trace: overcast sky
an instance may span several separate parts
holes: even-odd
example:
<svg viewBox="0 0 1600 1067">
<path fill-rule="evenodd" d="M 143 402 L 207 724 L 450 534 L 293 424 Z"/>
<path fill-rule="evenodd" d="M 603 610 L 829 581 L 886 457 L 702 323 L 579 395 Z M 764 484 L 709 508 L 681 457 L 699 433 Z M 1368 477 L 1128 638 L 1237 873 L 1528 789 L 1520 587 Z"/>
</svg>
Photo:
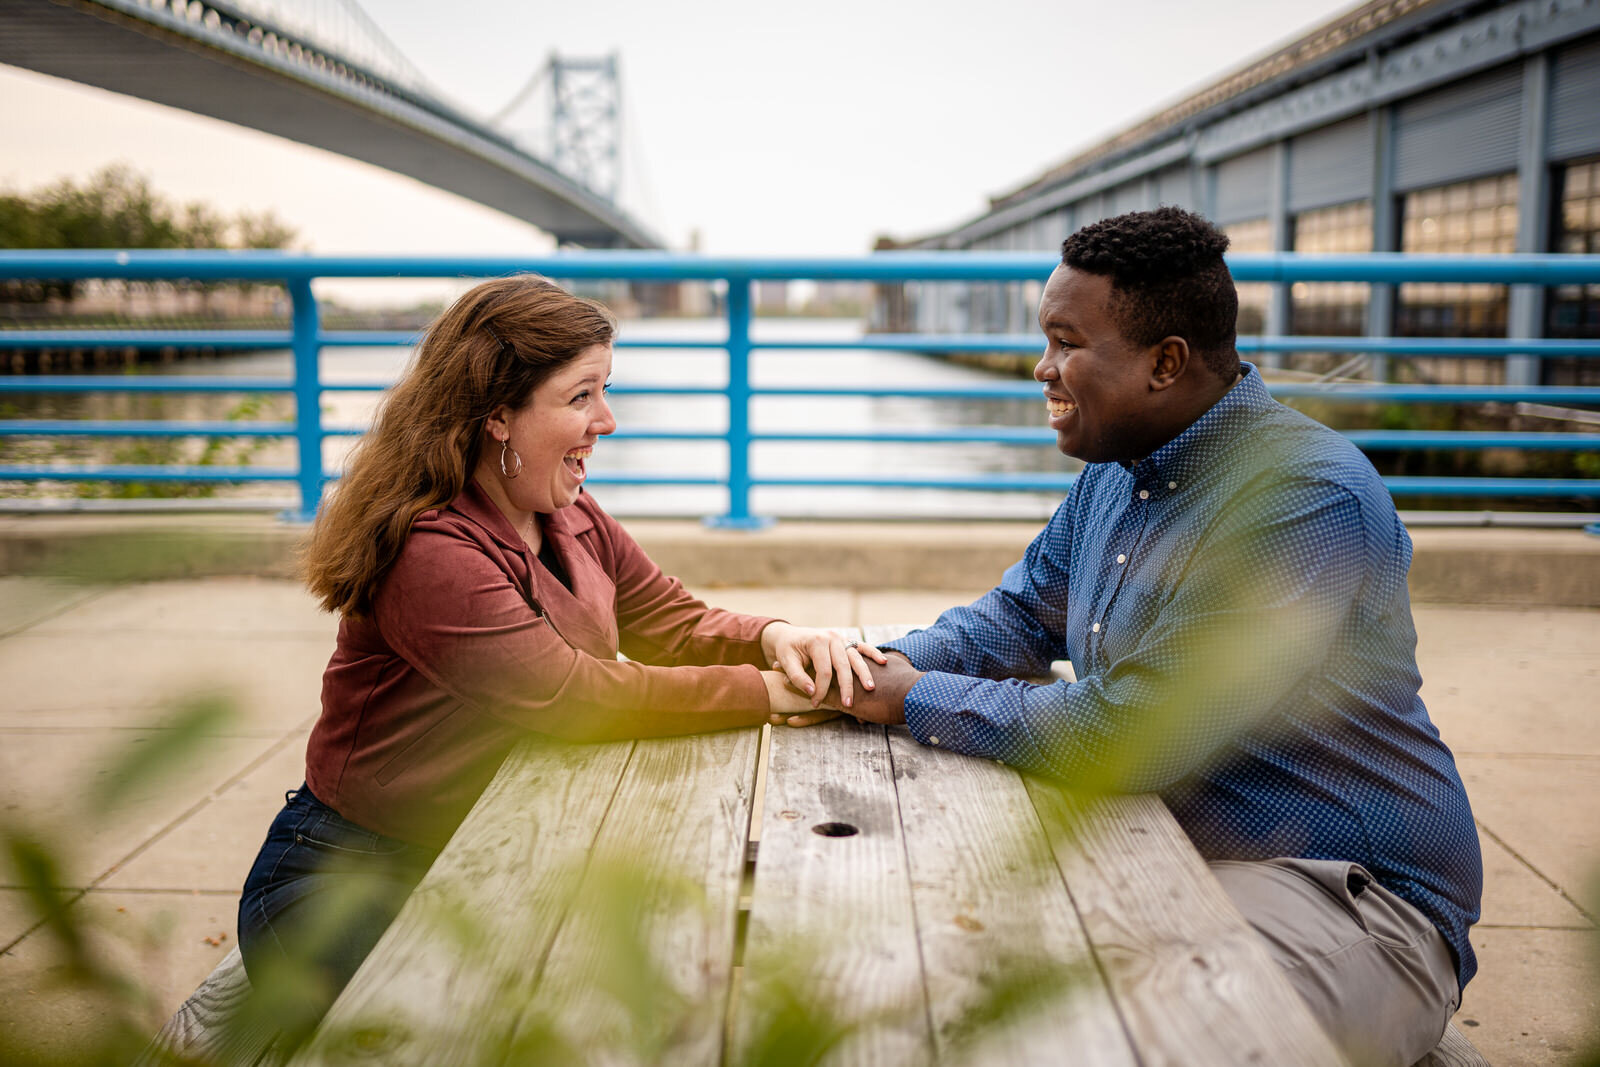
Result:
<svg viewBox="0 0 1600 1067">
<path fill-rule="evenodd" d="M 737 0 L 588 0 L 540 4 L 521 0 L 365 0 L 365 11 L 449 100 L 483 117 L 502 108 L 554 49 L 575 57 L 619 51 L 626 113 L 623 200 L 673 246 L 682 248 L 697 230 L 704 250 L 719 253 L 851 254 L 867 250 L 879 232 L 905 237 L 935 232 L 977 214 L 996 195 L 1353 5 L 1329 0 L 1230 0 L 1202 7 L 1189 0 L 923 0 L 816 0 L 803 4 Z M 80 177 L 113 160 L 129 162 L 175 199 L 205 199 L 226 210 L 270 208 L 299 229 L 302 246 L 320 252 L 517 252 L 545 248 L 543 236 L 526 224 L 373 167 L 208 119 L 0 66 L 0 186 L 25 189 L 64 176 Z"/>
</svg>

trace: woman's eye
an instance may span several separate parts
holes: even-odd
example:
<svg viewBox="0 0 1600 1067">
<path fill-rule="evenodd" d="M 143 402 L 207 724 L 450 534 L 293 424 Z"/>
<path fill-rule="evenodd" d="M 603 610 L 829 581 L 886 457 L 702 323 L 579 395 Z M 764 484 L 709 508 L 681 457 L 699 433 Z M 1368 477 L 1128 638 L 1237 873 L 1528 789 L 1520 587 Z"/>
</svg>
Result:
<svg viewBox="0 0 1600 1067">
<path fill-rule="evenodd" d="M 602 390 L 603 392 L 608 393 L 612 390 L 612 384 L 609 380 L 604 383 Z"/>
</svg>

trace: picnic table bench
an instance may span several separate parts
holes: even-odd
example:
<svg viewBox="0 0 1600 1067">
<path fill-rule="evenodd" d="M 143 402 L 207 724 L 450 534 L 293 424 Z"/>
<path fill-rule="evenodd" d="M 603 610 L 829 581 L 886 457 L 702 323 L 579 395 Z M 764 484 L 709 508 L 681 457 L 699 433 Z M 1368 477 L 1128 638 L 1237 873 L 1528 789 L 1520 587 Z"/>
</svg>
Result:
<svg viewBox="0 0 1600 1067">
<path fill-rule="evenodd" d="M 826 1063 L 1338 1064 L 1343 1062 L 1157 796 L 1081 799 L 1004 766 L 919 745 L 904 731 L 844 719 L 805 729 L 739 730 L 699 736 L 581 746 L 529 741 L 513 753 L 294 1064 L 595 1062 L 703 1064 L 806 1061 L 806 1050 L 826 1050 Z M 201 1049 L 244 978 L 225 964 L 163 1031 L 166 1047 Z M 1452 1029 L 1426 1064 L 1479 1064 L 1483 1059 Z M 226 1057 L 235 1063 L 274 1059 L 269 1034 L 237 1039 Z M 866 639 L 882 642 L 907 628 L 867 628 Z"/>
</svg>

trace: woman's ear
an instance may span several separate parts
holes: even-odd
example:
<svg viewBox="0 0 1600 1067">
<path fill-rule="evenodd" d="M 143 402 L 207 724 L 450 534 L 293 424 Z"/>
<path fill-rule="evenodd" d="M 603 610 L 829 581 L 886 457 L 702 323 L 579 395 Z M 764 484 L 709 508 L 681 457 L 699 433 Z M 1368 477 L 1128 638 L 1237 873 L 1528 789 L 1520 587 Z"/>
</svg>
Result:
<svg viewBox="0 0 1600 1067">
<path fill-rule="evenodd" d="M 485 420 L 485 428 L 491 437 L 498 442 L 505 442 L 510 437 L 509 424 L 510 410 L 504 405 L 500 405 L 493 410 Z"/>
</svg>

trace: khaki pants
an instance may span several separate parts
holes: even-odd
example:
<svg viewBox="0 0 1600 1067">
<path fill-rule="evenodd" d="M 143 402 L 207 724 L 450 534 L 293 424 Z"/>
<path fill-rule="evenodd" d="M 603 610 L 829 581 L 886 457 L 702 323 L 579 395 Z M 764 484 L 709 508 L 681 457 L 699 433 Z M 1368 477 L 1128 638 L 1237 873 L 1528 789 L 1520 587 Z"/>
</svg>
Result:
<svg viewBox="0 0 1600 1067">
<path fill-rule="evenodd" d="M 1377 883 L 1361 865 L 1349 862 L 1281 858 L 1259 862 L 1217 861 L 1209 866 L 1239 910 L 1267 942 L 1268 949 L 1321 1025 L 1353 1065 L 1409 1067 L 1434 1049 L 1460 1001 L 1452 956 L 1441 934 L 1419 911 Z"/>
</svg>

